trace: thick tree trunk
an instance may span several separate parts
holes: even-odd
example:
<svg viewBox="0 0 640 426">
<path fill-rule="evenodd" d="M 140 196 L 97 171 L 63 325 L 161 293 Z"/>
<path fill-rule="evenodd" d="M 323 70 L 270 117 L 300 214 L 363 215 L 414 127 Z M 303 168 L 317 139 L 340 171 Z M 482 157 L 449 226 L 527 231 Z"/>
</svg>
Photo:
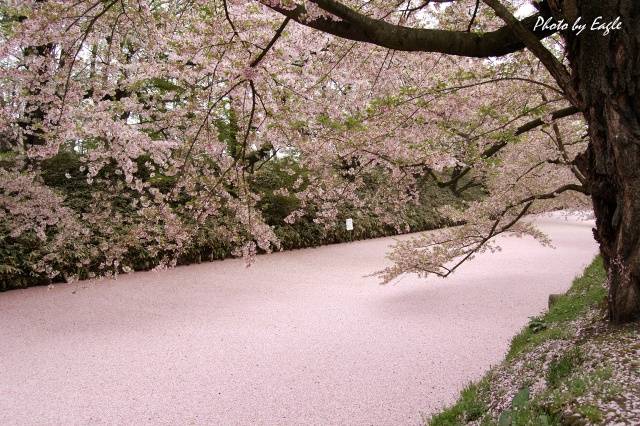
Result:
<svg viewBox="0 0 640 426">
<path fill-rule="evenodd" d="M 588 179 L 589 188 L 592 194 L 597 226 L 594 232 L 607 268 L 609 285 L 608 303 L 610 320 L 619 323 L 640 318 L 640 0 L 556 0 L 555 11 L 572 21 L 579 17 L 589 26 L 599 16 L 606 23 L 619 16 L 623 27 L 604 36 L 602 31 L 591 31 L 589 27 L 579 35 L 569 31 L 565 34 L 575 84 L 580 94 L 585 117 L 589 127 L 590 146 L 579 164 Z"/>
</svg>

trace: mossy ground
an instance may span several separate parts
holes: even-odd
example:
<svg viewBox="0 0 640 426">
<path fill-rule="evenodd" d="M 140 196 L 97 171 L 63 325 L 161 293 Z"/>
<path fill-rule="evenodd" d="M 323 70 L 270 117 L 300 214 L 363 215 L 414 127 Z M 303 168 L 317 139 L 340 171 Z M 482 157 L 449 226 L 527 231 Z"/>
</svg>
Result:
<svg viewBox="0 0 640 426">
<path fill-rule="evenodd" d="M 491 425 L 577 425 L 600 424 L 640 424 L 640 324 L 636 323 L 616 328 L 604 321 L 604 304 L 606 296 L 604 285 L 606 276 L 601 259 L 597 258 L 574 282 L 570 290 L 563 296 L 543 315 L 531 319 L 529 325 L 513 338 L 510 348 L 503 363 L 492 369 L 478 382 L 467 386 L 456 403 L 431 417 L 426 423 L 433 426 L 468 424 Z"/>
</svg>

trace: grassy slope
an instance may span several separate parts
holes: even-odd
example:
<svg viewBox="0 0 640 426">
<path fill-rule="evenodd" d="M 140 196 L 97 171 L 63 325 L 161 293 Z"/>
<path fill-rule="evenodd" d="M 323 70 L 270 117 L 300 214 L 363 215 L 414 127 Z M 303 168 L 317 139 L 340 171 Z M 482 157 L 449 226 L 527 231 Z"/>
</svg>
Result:
<svg viewBox="0 0 640 426">
<path fill-rule="evenodd" d="M 427 420 L 427 424 L 435 426 L 464 424 L 509 425 L 609 424 L 617 422 L 628 424 L 640 424 L 640 336 L 640 323 L 633 324 L 623 327 L 613 327 L 603 320 L 603 311 L 606 292 L 603 286 L 606 277 L 601 259 L 597 257 L 580 277 L 575 280 L 570 290 L 555 303 L 547 313 L 531 320 L 530 324 L 514 338 L 504 362 L 489 371 L 479 382 L 471 384 L 464 390 L 456 403 Z"/>
</svg>

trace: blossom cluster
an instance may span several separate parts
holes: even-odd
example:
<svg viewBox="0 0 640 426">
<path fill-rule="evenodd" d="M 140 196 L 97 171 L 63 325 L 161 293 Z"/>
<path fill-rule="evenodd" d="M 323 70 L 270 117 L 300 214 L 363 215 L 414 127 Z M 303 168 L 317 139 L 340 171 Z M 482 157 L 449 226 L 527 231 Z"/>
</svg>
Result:
<svg viewBox="0 0 640 426">
<path fill-rule="evenodd" d="M 304 214 L 308 203 L 320 206 L 314 220 L 332 227 L 342 205 L 375 211 L 385 222 L 403 229 L 397 214 L 406 204 L 417 202 L 420 179 L 430 178 L 459 195 L 475 190 L 474 200 L 442 208 L 452 222 L 465 225 L 400 244 L 391 255 L 394 265 L 381 274 L 386 281 L 406 272 L 449 274 L 452 260 L 470 258 L 479 251 L 490 249 L 493 237 L 504 232 L 527 234 L 548 242 L 531 224 L 519 221 L 525 214 L 560 208 L 586 206 L 586 199 L 578 190 L 582 178 L 572 162 L 585 146 L 583 122 L 574 118 L 555 119 L 553 112 L 566 106 L 562 94 L 531 55 L 523 51 L 499 60 L 465 60 L 434 54 L 400 52 L 341 39 L 309 29 L 273 11 L 273 5 L 290 10 L 306 6 L 303 21 L 340 19 L 308 2 L 114 0 L 110 1 L 23 0 L 1 10 L 7 24 L 0 34 L 0 147 L 7 160 L 0 178 L 1 216 L 15 237 L 31 232 L 43 243 L 55 237 L 55 248 L 39 263 L 53 276 L 50 266 L 63 250 L 83 253 L 80 263 L 100 259 L 100 270 L 116 272 L 129 270 L 120 260 L 134 243 L 141 243 L 171 266 L 206 220 L 226 218 L 218 234 L 250 261 L 257 253 L 279 249 L 279 241 L 256 207 L 262 196 L 251 185 L 252 175 L 265 163 L 288 157 L 295 166 L 289 171 L 307 170 L 307 177 L 282 190 L 299 201 L 300 208 L 285 219 L 292 223 Z M 80 155 L 82 164 L 68 177 L 96 187 L 91 210 L 71 212 L 62 197 L 43 183 L 41 164 L 67 150 Z M 355 2 L 370 16 L 414 26 L 456 28 L 467 24 L 470 12 L 461 1 L 446 7 L 433 5 L 411 15 L 385 2 Z M 115 197 L 128 199 L 134 217 L 119 211 Z M 491 20 L 480 13 L 474 24 L 479 30 L 491 29 Z M 371 178 L 386 182 L 371 190 Z M 86 235 L 98 228 L 98 235 Z"/>
</svg>

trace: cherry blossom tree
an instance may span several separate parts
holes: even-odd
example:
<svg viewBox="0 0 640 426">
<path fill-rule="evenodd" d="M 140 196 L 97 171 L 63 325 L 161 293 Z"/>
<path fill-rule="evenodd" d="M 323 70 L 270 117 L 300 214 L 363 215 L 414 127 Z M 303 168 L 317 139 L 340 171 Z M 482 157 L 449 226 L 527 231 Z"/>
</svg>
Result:
<svg viewBox="0 0 640 426">
<path fill-rule="evenodd" d="M 437 52 L 470 57 L 488 57 L 501 56 L 525 48 L 532 53 L 553 79 L 569 104 L 583 115 L 588 127 L 588 147 L 571 161 L 581 176 L 581 189 L 591 197 L 597 220 L 595 235 L 608 272 L 609 284 L 609 308 L 611 319 L 620 322 L 636 318 L 640 313 L 640 255 L 638 251 L 639 164 L 640 156 L 637 146 L 639 131 L 638 109 L 636 101 L 639 63 L 637 59 L 639 36 L 635 33 L 640 15 L 638 3 L 631 1 L 559 0 L 542 0 L 534 3 L 538 13 L 522 20 L 515 17 L 512 3 L 495 0 L 482 0 L 483 4 L 494 13 L 496 29 L 479 33 L 471 31 L 481 2 L 475 2 L 467 30 L 446 28 L 430 29 L 401 22 L 388 22 L 388 11 L 365 4 L 349 4 L 331 0 L 312 1 L 312 7 L 321 11 L 319 16 L 308 18 L 306 5 L 284 2 L 268 2 L 271 8 L 304 25 L 341 37 L 403 51 Z M 442 245 L 426 250 L 420 250 L 421 245 L 411 247 L 421 253 L 420 265 L 430 265 L 433 251 L 442 254 L 443 259 L 457 255 L 468 256 L 467 246 L 474 243 L 467 235 L 456 237 L 462 244 L 448 252 Z M 540 17 L 568 23 L 553 44 L 541 42 L 560 26 L 547 30 L 537 28 L 536 23 Z M 615 17 L 623 23 L 618 31 L 606 31 L 593 23 L 612 22 Z M 408 13 L 436 2 L 425 1 L 418 4 L 402 2 L 399 6 Z M 573 24 L 579 19 L 591 26 L 590 30 L 580 33 L 573 31 Z M 470 2 L 445 0 L 463 7 Z M 554 194 L 571 187 L 562 185 Z M 481 243 L 487 239 L 483 237 L 475 237 Z M 495 229 L 503 229 L 497 221 Z M 442 262 L 435 263 L 442 268 Z"/>
<path fill-rule="evenodd" d="M 311 203 L 320 206 L 315 221 L 333 225 L 343 204 L 375 211 L 388 223 L 401 227 L 397 212 L 417 199 L 419 180 L 429 178 L 458 195 L 472 190 L 484 193 L 477 200 L 442 207 L 442 213 L 461 226 L 422 236 L 397 245 L 389 257 L 395 262 L 380 274 L 385 282 L 407 272 L 447 276 L 480 251 L 497 249 L 495 237 L 506 232 L 533 236 L 545 244 L 551 243 L 524 216 L 557 208 L 594 208 L 597 221 L 596 233 L 609 275 L 609 310 L 613 321 L 631 320 L 640 313 L 640 261 L 638 253 L 638 110 L 634 98 L 638 77 L 638 6 L 631 1 L 546 0 L 537 2 L 485 0 L 366 1 L 116 0 L 109 1 L 29 0 L 2 7 L 4 41 L 0 49 L 0 131 L 3 149 L 14 156 L 0 180 L 3 220 L 10 220 L 16 234 L 29 231 L 27 222 L 59 227 L 54 244 L 76 254 L 79 264 L 100 257 L 103 271 L 127 270 L 121 262 L 129 247 L 142 241 L 170 265 L 207 220 L 222 218 L 218 234 L 247 258 L 278 247 L 279 241 L 258 210 L 261 195 L 251 185 L 252 177 L 263 164 L 285 157 L 309 173 L 280 192 L 297 198 L 300 206 L 284 220 L 294 223 Z M 94 185 L 110 184 L 110 191 L 96 191 L 92 208 L 79 214 L 64 209 L 64 202 L 42 184 L 40 163 L 68 147 L 84 155 L 76 178 Z M 623 28 L 604 36 L 602 31 L 571 32 L 539 27 L 539 18 L 590 21 L 601 15 L 606 19 L 621 16 Z M 116 208 L 124 196 L 135 211 L 135 220 Z M 59 262 L 53 253 L 41 267 Z M 373 178 L 386 183 L 370 190 Z M 39 234 L 42 241 L 53 241 L 46 231 Z"/>
</svg>

